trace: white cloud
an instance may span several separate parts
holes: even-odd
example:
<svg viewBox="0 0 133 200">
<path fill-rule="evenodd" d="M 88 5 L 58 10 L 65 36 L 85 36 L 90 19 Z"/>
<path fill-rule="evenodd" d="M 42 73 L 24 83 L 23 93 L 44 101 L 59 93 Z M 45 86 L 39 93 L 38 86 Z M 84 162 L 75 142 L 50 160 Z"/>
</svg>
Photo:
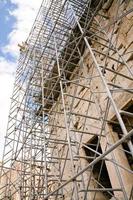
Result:
<svg viewBox="0 0 133 200">
<path fill-rule="evenodd" d="M 5 74 L 14 75 L 16 67 L 16 63 L 10 61 L 5 59 L 4 57 L 0 57 L 0 75 Z"/>
<path fill-rule="evenodd" d="M 9 14 L 14 17 L 15 17 L 16 21 L 16 23 L 14 24 L 12 32 L 8 35 L 9 43 L 3 48 L 3 52 L 6 53 L 10 53 L 12 56 L 17 57 L 19 53 L 19 49 L 17 46 L 18 43 L 22 43 L 21 42 L 26 40 L 36 16 L 39 8 L 41 4 L 42 0 L 22 0 L 24 1 L 18 0 L 11 0 L 11 2 L 15 4 L 17 7 L 17 8 L 11 11 L 9 9 Z"/>
<path fill-rule="evenodd" d="M 11 4 L 12 3 L 16 4 L 16 8 L 13 10 L 9 11 L 10 16 L 14 16 L 16 21 L 14 24 L 13 29 L 9 34 L 8 37 L 8 44 L 2 48 L 3 53 L 6 54 L 10 54 L 13 58 L 17 59 L 19 55 L 19 49 L 17 45 L 23 41 L 25 41 L 27 38 L 31 28 L 36 16 L 42 0 L 11 0 Z M 1 158 L 4 140 L 4 136 L 6 132 L 7 123 L 10 104 L 10 99 L 13 88 L 14 77 L 14 73 L 16 68 L 16 63 L 10 61 L 5 59 L 4 57 L 0 57 L 0 156 Z"/>
<path fill-rule="evenodd" d="M 8 61 L 7 61 L 2 57 L 0 57 L 0 154 L 2 151 L 4 141 L 4 137 L 6 130 L 8 118 L 9 109 L 10 105 L 10 99 L 12 91 L 14 79 L 15 63 Z"/>
</svg>

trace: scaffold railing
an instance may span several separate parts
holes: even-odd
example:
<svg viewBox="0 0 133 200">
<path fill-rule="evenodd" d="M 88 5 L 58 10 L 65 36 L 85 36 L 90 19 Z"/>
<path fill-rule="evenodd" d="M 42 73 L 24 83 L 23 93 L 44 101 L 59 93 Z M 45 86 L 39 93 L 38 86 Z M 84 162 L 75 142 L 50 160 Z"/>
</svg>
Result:
<svg viewBox="0 0 133 200">
<path fill-rule="evenodd" d="M 129 200 L 132 198 L 133 176 L 132 168 L 133 154 L 133 128 L 132 124 L 133 116 L 133 75 L 131 42 L 124 45 L 123 46 L 119 38 L 125 17 L 129 16 L 130 21 L 133 15 L 132 2 L 96 0 L 45 0 L 42 3 L 30 33 L 28 39 L 20 45 L 20 54 L 10 109 L 9 118 L 4 148 L 0 179 L 0 200 L 22 199 L 29 200 L 54 200 L 58 199 L 77 200 L 115 200 Z M 115 8 L 113 13 L 108 9 Z"/>
</svg>

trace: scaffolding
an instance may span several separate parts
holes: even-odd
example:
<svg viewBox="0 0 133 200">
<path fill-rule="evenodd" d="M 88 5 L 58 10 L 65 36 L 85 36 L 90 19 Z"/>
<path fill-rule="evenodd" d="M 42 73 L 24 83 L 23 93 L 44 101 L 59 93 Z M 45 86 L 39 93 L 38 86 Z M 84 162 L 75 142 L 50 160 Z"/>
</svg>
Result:
<svg viewBox="0 0 133 200">
<path fill-rule="evenodd" d="M 132 62 L 133 56 L 125 50 L 119 42 L 118 30 L 126 16 L 133 16 L 133 8 L 127 5 L 132 1 L 90 0 L 44 0 L 42 3 L 30 33 L 28 39 L 20 45 L 20 55 L 11 103 L 10 111 L 1 169 L 0 200 L 11 200 L 15 199 L 22 200 L 54 200 L 58 199 L 79 200 L 102 200 L 106 199 L 119 200 L 133 200 L 133 174 L 132 170 L 133 148 L 133 111 L 132 107 L 133 97 L 133 81 Z M 113 14 L 113 18 L 109 18 L 107 10 L 115 3 L 116 6 Z M 121 106 L 121 101 L 125 98 L 125 105 Z M 129 184 L 125 183 L 125 177 L 127 177 Z"/>
</svg>

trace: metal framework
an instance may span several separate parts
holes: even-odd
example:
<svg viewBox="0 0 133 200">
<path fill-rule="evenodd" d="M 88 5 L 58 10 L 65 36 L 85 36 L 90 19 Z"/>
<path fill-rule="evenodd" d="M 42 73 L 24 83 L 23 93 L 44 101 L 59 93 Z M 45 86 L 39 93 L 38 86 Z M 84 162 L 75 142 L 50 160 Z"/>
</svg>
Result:
<svg viewBox="0 0 133 200">
<path fill-rule="evenodd" d="M 115 152 L 118 150 L 132 159 L 133 153 L 133 149 L 132 138 L 133 134 L 132 123 L 133 113 L 128 110 L 120 109 L 118 97 L 127 96 L 131 99 L 133 92 L 133 76 L 132 67 L 130 60 L 126 60 L 117 44 L 117 37 L 114 41 L 114 33 L 117 25 L 122 23 L 123 19 L 127 16 L 132 14 L 133 9 L 121 10 L 122 1 L 116 1 L 117 8 L 114 14 L 114 18 L 108 23 L 108 16 L 101 11 L 107 4 L 111 4 L 112 1 L 98 0 L 47 0 L 43 1 L 34 24 L 27 40 L 20 49 L 20 56 L 16 73 L 16 77 L 10 111 L 1 169 L 1 177 L 0 200 L 19 199 L 33 200 L 62 199 L 77 200 L 84 199 L 97 200 L 99 195 L 104 195 L 100 199 L 119 199 L 130 200 L 133 198 L 132 193 L 132 185 L 129 185 L 129 192 L 127 190 L 121 173 L 127 173 L 131 178 L 132 174 L 131 168 L 117 160 Z M 109 171 L 109 163 L 117 173 L 119 187 L 106 187 L 100 180 L 104 163 Z M 114 143 L 110 138 L 109 128 L 114 125 L 120 127 L 121 131 L 121 135 Z M 94 168 L 100 161 L 100 166 L 96 180 L 94 176 Z M 84 143 L 91 138 L 97 137 L 97 142 L 94 144 Z M 124 149 L 122 144 L 126 144 L 128 149 Z M 88 72 L 82 73 L 88 66 Z M 80 110 L 76 109 L 81 103 Z M 89 154 L 82 154 L 86 150 Z M 128 119 L 128 126 L 125 119 Z M 101 153 L 98 146 L 101 146 Z"/>
</svg>

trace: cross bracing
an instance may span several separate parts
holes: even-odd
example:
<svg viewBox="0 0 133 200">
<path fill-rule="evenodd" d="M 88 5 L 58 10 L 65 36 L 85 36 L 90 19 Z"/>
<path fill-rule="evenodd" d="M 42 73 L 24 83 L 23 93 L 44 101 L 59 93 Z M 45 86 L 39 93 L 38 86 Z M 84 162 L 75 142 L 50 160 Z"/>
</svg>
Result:
<svg viewBox="0 0 133 200">
<path fill-rule="evenodd" d="M 115 199 L 132 200 L 132 165 L 133 147 L 132 140 L 133 130 L 132 121 L 133 115 L 132 104 L 133 83 L 132 60 L 132 49 L 126 51 L 132 44 L 127 42 L 127 47 L 120 43 L 121 27 L 126 17 L 132 20 L 133 13 L 132 2 L 95 0 L 96 1 L 86 0 L 53 0 L 49 1 L 43 1 L 34 24 L 28 38 L 20 48 L 20 56 L 16 73 L 16 77 L 9 116 L 9 120 L 5 142 L 1 172 L 1 181 L 0 198 L 5 200 L 14 199 L 39 199 L 72 199 L 76 200 L 85 199 L 101 200 L 108 199 Z M 108 9 L 114 8 L 113 13 Z"/>
</svg>

